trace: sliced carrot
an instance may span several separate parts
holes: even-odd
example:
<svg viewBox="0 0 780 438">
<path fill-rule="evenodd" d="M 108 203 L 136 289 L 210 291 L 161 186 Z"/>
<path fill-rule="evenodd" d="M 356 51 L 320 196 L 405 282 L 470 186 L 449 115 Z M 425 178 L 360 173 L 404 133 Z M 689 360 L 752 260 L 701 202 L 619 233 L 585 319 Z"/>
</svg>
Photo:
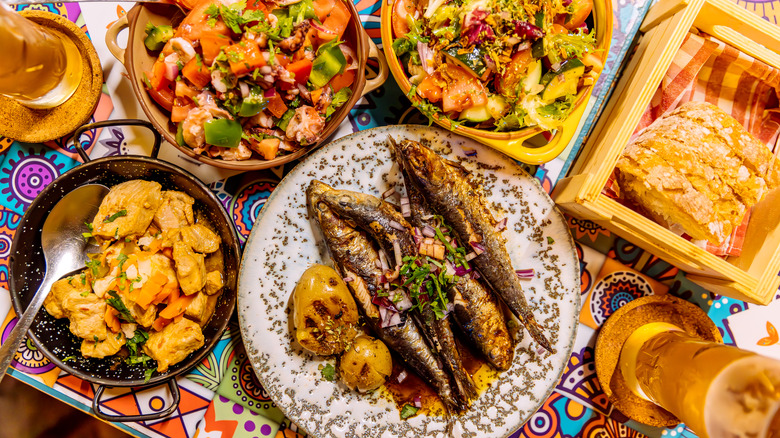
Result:
<svg viewBox="0 0 780 438">
<path fill-rule="evenodd" d="M 183 319 L 184 316 L 183 313 L 175 317 L 174 318 L 174 322 L 178 323 L 179 322 Z"/>
<path fill-rule="evenodd" d="M 318 102 L 323 92 L 323 90 L 322 88 L 318 88 L 318 89 L 311 91 L 310 93 L 312 101 L 313 102 Z"/>
<path fill-rule="evenodd" d="M 171 319 L 161 318 L 163 317 L 158 317 L 153 323 L 152 325 L 152 329 L 156 331 L 162 331 L 164 327 L 168 325 L 171 321 Z"/>
<path fill-rule="evenodd" d="M 164 249 L 163 248 L 162 254 L 169 258 L 169 259 L 173 259 L 172 250 L 173 249 L 169 247 Z"/>
<path fill-rule="evenodd" d="M 355 76 L 355 70 L 349 70 L 335 76 L 331 79 L 330 84 L 335 94 L 337 92 L 343 88 L 348 87 L 353 83 Z"/>
<path fill-rule="evenodd" d="M 117 333 L 121 330 L 119 318 L 117 317 L 119 313 L 116 309 L 112 307 L 107 305 L 104 317 L 106 323 L 108 327 L 112 332 Z"/>
<path fill-rule="evenodd" d="M 167 303 L 169 304 L 174 302 L 175 301 L 182 295 L 180 290 L 178 287 L 174 289 L 171 289 L 170 294 L 169 292 Z"/>
<path fill-rule="evenodd" d="M 171 319 L 179 315 L 183 314 L 185 310 L 195 298 L 196 294 L 186 296 L 188 295 L 182 295 L 175 300 L 170 303 L 166 308 L 159 312 L 159 317 Z"/>
<path fill-rule="evenodd" d="M 168 277 L 164 274 L 158 271 L 157 271 L 145 282 L 141 289 L 136 302 L 141 307 L 146 310 L 150 304 L 154 301 L 158 294 L 162 292 L 163 288 L 168 281 Z"/>
<path fill-rule="evenodd" d="M 155 297 L 151 304 L 157 305 L 165 302 L 174 290 L 178 290 L 178 286 L 175 282 L 170 282 L 164 286 L 160 293 Z"/>
</svg>

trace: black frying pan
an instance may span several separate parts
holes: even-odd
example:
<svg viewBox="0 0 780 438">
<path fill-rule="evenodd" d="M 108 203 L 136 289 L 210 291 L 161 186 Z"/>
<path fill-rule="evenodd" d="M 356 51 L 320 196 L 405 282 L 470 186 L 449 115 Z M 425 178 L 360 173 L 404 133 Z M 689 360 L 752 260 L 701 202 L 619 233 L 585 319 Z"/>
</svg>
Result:
<svg viewBox="0 0 780 438">
<path fill-rule="evenodd" d="M 201 362 L 218 341 L 227 325 L 235 306 L 237 290 L 237 277 L 240 258 L 239 241 L 233 223 L 214 194 L 194 176 L 181 168 L 157 159 L 162 137 L 149 122 L 138 120 L 115 120 L 84 125 L 74 135 L 74 144 L 85 163 L 66 172 L 45 188 L 36 198 L 23 217 L 14 238 L 9 259 L 11 293 L 15 310 L 19 315 L 26 309 L 43 278 L 45 267 L 40 238 L 42 226 L 50 210 L 66 193 L 83 184 L 99 183 L 110 187 L 127 180 L 140 179 L 156 181 L 166 189 L 173 189 L 185 192 L 195 199 L 195 209 L 205 214 L 223 241 L 221 245 L 225 263 L 225 286 L 213 316 L 203 330 L 205 345 L 162 374 L 155 372 L 149 381 L 145 382 L 143 365 L 129 365 L 120 360 L 85 358 L 80 355 L 81 340 L 70 332 L 67 318 L 56 320 L 44 310 L 39 312 L 28 335 L 45 356 L 63 370 L 83 380 L 100 385 L 94 396 L 92 407 L 96 416 L 107 421 L 145 421 L 169 415 L 177 408 L 180 396 L 175 377 L 186 372 Z M 148 128 L 154 135 L 155 139 L 151 157 L 139 156 L 117 156 L 91 160 L 79 143 L 80 136 L 87 130 L 116 125 L 138 125 Z M 105 387 L 152 387 L 167 382 L 175 400 L 167 410 L 151 414 L 130 416 L 115 416 L 106 414 L 99 409 L 99 401 Z"/>
</svg>

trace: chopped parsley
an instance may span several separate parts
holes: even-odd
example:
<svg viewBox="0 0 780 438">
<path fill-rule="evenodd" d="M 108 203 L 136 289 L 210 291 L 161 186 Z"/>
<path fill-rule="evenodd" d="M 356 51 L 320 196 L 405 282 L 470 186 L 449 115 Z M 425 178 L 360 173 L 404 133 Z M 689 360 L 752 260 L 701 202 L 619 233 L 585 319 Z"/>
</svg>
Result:
<svg viewBox="0 0 780 438">
<path fill-rule="evenodd" d="M 76 356 L 72 355 L 67 357 L 66 357 L 62 359 L 62 362 L 66 362 L 75 360 L 76 358 Z"/>
<path fill-rule="evenodd" d="M 84 223 L 87 228 L 90 232 L 94 231 L 94 225 L 93 227 L 92 223 L 86 222 Z"/>
<path fill-rule="evenodd" d="M 111 290 L 107 293 L 113 298 L 107 298 L 106 303 L 116 309 L 119 313 L 119 317 L 127 322 L 134 323 L 136 322 L 129 310 L 119 296 L 117 291 Z"/>
<path fill-rule="evenodd" d="M 102 265 L 100 261 L 95 259 L 91 259 L 85 263 L 86 265 L 90 270 L 93 278 L 100 278 L 100 269 Z"/>
<path fill-rule="evenodd" d="M 401 419 L 406 419 L 415 415 L 416 415 L 420 408 L 418 408 L 412 405 L 408 404 L 404 404 L 400 412 L 400 415 Z"/>
<path fill-rule="evenodd" d="M 344 87 L 337 92 L 333 97 L 330 104 L 327 108 L 325 113 L 326 117 L 330 117 L 335 111 L 348 101 L 352 94 L 352 90 L 348 87 Z"/>
<path fill-rule="evenodd" d="M 130 353 L 130 357 L 135 357 L 139 356 L 140 347 L 148 340 L 149 336 L 148 332 L 140 329 L 136 329 L 133 337 L 126 340 L 126 345 Z"/>
<path fill-rule="evenodd" d="M 103 222 L 104 223 L 109 223 L 114 222 L 117 218 L 127 216 L 127 209 L 123 209 L 107 217 Z"/>
<path fill-rule="evenodd" d="M 322 378 L 328 381 L 335 381 L 336 371 L 332 364 L 328 364 L 321 369 Z"/>
<path fill-rule="evenodd" d="M 554 244 L 555 240 L 551 237 L 547 236 L 547 243 L 551 245 Z"/>
</svg>

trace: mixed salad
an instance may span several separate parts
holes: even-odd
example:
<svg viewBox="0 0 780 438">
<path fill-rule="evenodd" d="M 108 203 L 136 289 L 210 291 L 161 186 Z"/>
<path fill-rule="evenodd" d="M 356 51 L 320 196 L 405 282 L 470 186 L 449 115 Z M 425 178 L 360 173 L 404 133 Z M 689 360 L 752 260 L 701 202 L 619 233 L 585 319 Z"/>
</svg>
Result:
<svg viewBox="0 0 780 438">
<path fill-rule="evenodd" d="M 593 8 L 593 0 L 395 0 L 392 12 L 393 48 L 407 74 L 412 86 L 409 95 L 419 97 L 418 107 L 428 116 L 448 119 L 454 124 L 466 123 L 477 128 L 510 131 L 537 125 L 546 130 L 556 129 L 571 111 L 578 91 L 583 86 L 593 84 L 602 67 L 601 57 L 597 54 L 595 32 L 586 24 Z"/>
<path fill-rule="evenodd" d="M 350 18 L 349 10 L 342 0 L 296 0 L 273 3 L 260 0 L 241 0 L 234 2 L 216 2 L 207 0 L 198 3 L 175 30 L 170 26 L 147 25 L 145 44 L 150 51 L 161 51 L 151 71 L 144 74 L 144 82 L 151 97 L 171 114 L 170 119 L 177 127 L 176 141 L 200 153 L 230 161 L 251 159 L 255 153 L 267 161 L 318 141 L 328 120 L 337 109 L 349 100 L 358 64 L 353 48 L 342 39 Z"/>
</svg>

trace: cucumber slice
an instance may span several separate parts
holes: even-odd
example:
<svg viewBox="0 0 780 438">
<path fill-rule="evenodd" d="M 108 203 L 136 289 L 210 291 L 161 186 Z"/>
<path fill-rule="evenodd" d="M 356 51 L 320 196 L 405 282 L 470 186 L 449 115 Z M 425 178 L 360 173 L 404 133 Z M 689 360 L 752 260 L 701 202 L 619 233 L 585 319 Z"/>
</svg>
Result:
<svg viewBox="0 0 780 438">
<path fill-rule="evenodd" d="M 576 94 L 579 78 L 584 74 L 585 68 L 584 64 L 578 59 L 573 59 L 563 62 L 558 70 L 548 72 L 542 78 L 542 83 L 545 87 L 541 97 L 544 102 L 551 102 L 561 97 Z"/>
<path fill-rule="evenodd" d="M 484 54 L 476 45 L 471 52 L 461 53 L 463 47 L 456 45 L 444 51 L 445 56 L 455 64 L 464 68 L 468 71 L 473 73 L 476 77 L 480 78 L 487 72 L 487 67 L 484 61 Z"/>
<path fill-rule="evenodd" d="M 522 86 L 525 92 L 529 92 L 535 85 L 539 84 L 542 77 L 542 64 L 541 60 L 536 60 L 534 65 L 528 69 L 528 75 L 522 81 Z"/>
<path fill-rule="evenodd" d="M 504 115 L 507 111 L 508 105 L 504 97 L 500 95 L 492 95 L 488 97 L 487 108 L 489 112 L 493 119 L 498 119 Z"/>
<path fill-rule="evenodd" d="M 460 114 L 460 119 L 472 122 L 482 122 L 491 119 L 491 114 L 488 108 L 488 104 L 476 106 L 463 110 Z"/>
</svg>

